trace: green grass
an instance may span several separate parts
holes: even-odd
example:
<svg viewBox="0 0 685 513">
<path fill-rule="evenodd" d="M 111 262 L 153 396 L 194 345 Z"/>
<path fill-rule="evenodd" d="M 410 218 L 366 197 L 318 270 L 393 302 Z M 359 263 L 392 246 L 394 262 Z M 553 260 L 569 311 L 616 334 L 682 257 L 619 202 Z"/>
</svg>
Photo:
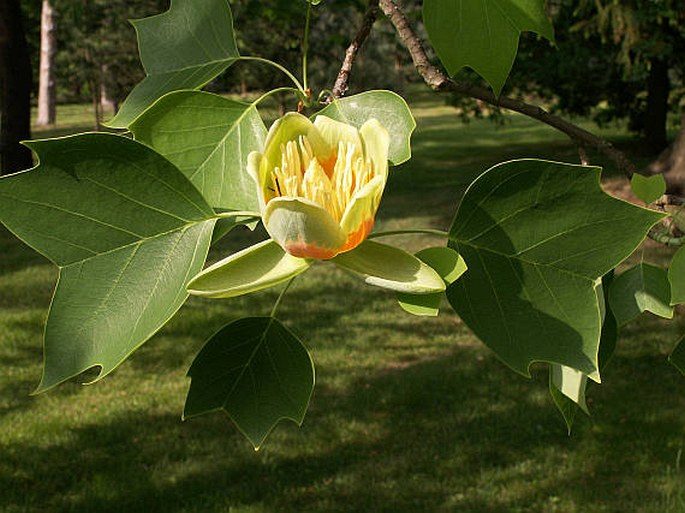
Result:
<svg viewBox="0 0 685 513">
<path fill-rule="evenodd" d="M 667 323 L 648 317 L 624 330 L 615 358 L 604 374 L 605 383 L 588 391 L 593 419 L 582 418 L 570 437 L 547 395 L 546 374 L 541 366 L 528 381 L 504 367 L 446 307 L 438 319 L 419 319 L 405 314 L 387 292 L 364 285 L 329 265 L 320 264 L 295 281 L 278 314 L 306 343 L 316 363 L 317 384 L 303 428 L 282 422 L 257 454 L 223 414 L 213 414 L 181 423 L 180 416 L 188 383 L 184 373 L 205 339 L 225 323 L 241 316 L 268 314 L 278 290 L 222 301 L 191 299 L 178 315 L 116 371 L 96 385 L 82 387 L 74 380 L 38 397 L 29 395 L 40 378 L 42 328 L 57 270 L 0 228 L 0 508 L 1 512 L 220 512 L 243 513 L 286 512 L 426 512 L 504 513 L 685 512 L 685 471 L 681 463 L 685 434 L 685 381 L 664 359 L 684 327 L 682 322 Z M 514 115 L 503 128 L 482 120 L 461 126 L 451 110 L 424 96 L 413 103 L 420 128 L 414 140 L 414 159 L 395 171 L 378 218 L 378 229 L 417 227 L 448 228 L 459 197 L 470 180 L 495 162 L 527 155 L 576 160 L 573 147 L 553 131 Z M 264 236 L 242 231 L 223 241 L 210 255 L 213 260 Z M 412 250 L 437 241 L 428 236 L 402 236 L 394 241 Z M 607 134 L 626 144 L 628 138 L 617 128 Z M 647 249 L 648 258 L 661 261 L 666 252 Z"/>
</svg>

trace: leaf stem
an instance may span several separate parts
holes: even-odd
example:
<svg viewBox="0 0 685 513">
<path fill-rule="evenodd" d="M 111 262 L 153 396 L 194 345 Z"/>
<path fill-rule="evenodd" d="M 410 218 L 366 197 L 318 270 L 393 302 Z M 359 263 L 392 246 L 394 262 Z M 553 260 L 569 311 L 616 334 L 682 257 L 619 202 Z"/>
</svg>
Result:
<svg viewBox="0 0 685 513">
<path fill-rule="evenodd" d="M 303 83 L 305 93 L 308 89 L 307 64 L 308 47 L 310 26 L 310 22 L 312 6 L 311 1 L 307 0 L 307 9 L 303 43 L 302 69 Z"/>
<path fill-rule="evenodd" d="M 306 85 L 304 87 L 300 82 L 288 69 L 281 65 L 275 62 L 265 58 L 254 56 L 241 56 L 240 60 L 248 61 L 252 61 L 264 63 L 272 66 L 279 70 L 287 76 L 293 83 L 297 88 L 300 92 L 305 92 Z"/>
<path fill-rule="evenodd" d="M 433 229 L 429 229 L 415 229 L 395 230 L 372 233 L 366 238 L 370 239 L 388 236 L 408 234 L 426 234 L 433 235 L 446 238 L 449 237 L 449 233 L 445 231 Z"/>
<path fill-rule="evenodd" d="M 272 318 L 274 318 L 277 310 L 280 305 L 281 302 L 287 291 L 295 279 L 297 277 L 292 277 L 287 283 L 280 293 L 272 309 L 270 316 Z"/>
<path fill-rule="evenodd" d="M 300 100 L 306 96 L 298 89 L 287 87 L 280 87 L 275 89 L 274 89 L 267 92 L 252 102 L 252 105 L 256 105 L 262 101 L 270 96 L 280 92 L 292 92 L 296 94 Z"/>
</svg>

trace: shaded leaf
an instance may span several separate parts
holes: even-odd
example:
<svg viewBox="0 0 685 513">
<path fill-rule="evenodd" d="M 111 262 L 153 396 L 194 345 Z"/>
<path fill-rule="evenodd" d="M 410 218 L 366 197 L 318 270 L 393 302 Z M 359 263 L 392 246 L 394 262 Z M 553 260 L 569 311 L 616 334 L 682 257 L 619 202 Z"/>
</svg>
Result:
<svg viewBox="0 0 685 513">
<path fill-rule="evenodd" d="M 184 410 L 184 419 L 212 411 L 224 410 L 257 450 L 260 446 L 280 419 L 289 419 L 301 425 L 314 387 L 314 367 L 308 352 L 296 336 L 276 319 L 271 317 L 253 317 L 240 319 L 226 326 L 208 340 L 192 364 L 188 372 L 191 382 Z"/>
<path fill-rule="evenodd" d="M 131 22 L 137 33 L 140 58 L 147 75 L 131 92 L 122 104 L 118 113 L 107 125 L 116 128 L 126 128 L 146 109 L 166 93 L 182 89 L 196 89 L 202 87 L 223 72 L 240 57 L 237 49 L 233 27 L 233 20 L 228 0 L 172 0 L 168 12 Z"/>
<path fill-rule="evenodd" d="M 671 353 L 668 358 L 669 362 L 675 367 L 685 376 L 685 342 L 682 342 L 685 340 L 685 336 L 680 339 Z"/>
<path fill-rule="evenodd" d="M 633 193 L 639 198 L 647 204 L 652 203 L 661 197 L 666 191 L 666 183 L 664 178 L 661 174 L 649 176 L 644 176 L 634 172 L 630 182 Z"/>
<path fill-rule="evenodd" d="M 553 28 L 545 13 L 543 0 L 423 0 L 423 18 L 427 33 L 440 59 L 451 76 L 455 75 L 462 67 L 469 66 L 490 83 L 496 95 L 499 95 L 514 62 L 517 52 L 519 36 L 524 31 L 536 32 L 550 41 L 554 39 Z"/>
<path fill-rule="evenodd" d="M 341 268 L 363 277 L 366 283 L 395 291 L 421 294 L 442 293 L 445 289 L 445 284 L 441 277 L 430 267 L 414 256 L 401 249 L 369 240 L 366 240 L 354 249 L 348 252 L 339 254 L 330 261 Z"/>
<path fill-rule="evenodd" d="M 185 286 L 191 276 L 200 270 L 206 257 L 214 223 L 214 213 L 189 181 L 169 162 L 148 148 L 127 138 L 104 134 L 85 134 L 63 138 L 30 142 L 41 161 L 37 168 L 0 179 L 0 220 L 21 239 L 60 266 L 60 275 L 45 329 L 44 372 L 38 391 L 43 391 L 94 366 L 100 366 L 99 379 L 115 368 L 133 351 L 165 324 L 186 299 Z"/>
<path fill-rule="evenodd" d="M 410 139 L 412 133 L 416 127 L 416 123 L 406 102 L 402 97 L 391 91 L 377 90 L 364 92 L 359 94 L 335 100 L 313 116 L 324 115 L 330 118 L 350 124 L 359 129 L 367 121 L 371 119 L 377 119 L 380 123 L 391 135 L 388 159 L 394 165 L 398 165 L 410 159 L 411 155 Z"/>
<path fill-rule="evenodd" d="M 681 247 L 673 256 L 668 272 L 668 278 L 671 290 L 671 305 L 673 305 L 685 303 L 685 247 Z"/>
<path fill-rule="evenodd" d="M 670 287 L 666 270 L 646 263 L 641 263 L 616 276 L 609 290 L 609 303 L 619 326 L 628 323 L 643 312 L 648 311 L 658 316 L 669 319 L 673 317 L 673 308 L 670 304 L 671 300 Z"/>
<path fill-rule="evenodd" d="M 433 268 L 444 281 L 448 285 L 457 280 L 467 269 L 466 264 L 463 259 L 457 252 L 450 248 L 446 247 L 433 247 L 426 248 L 416 253 L 416 257 Z M 443 296 L 443 292 L 431 294 L 420 294 L 398 293 L 397 298 L 400 305 L 406 312 L 419 316 L 437 316 L 439 312 L 439 307 Z"/>
<path fill-rule="evenodd" d="M 533 361 L 553 362 L 579 370 L 595 380 L 599 380 L 598 357 L 602 320 L 596 292 L 597 280 L 633 252 L 645 237 L 650 227 L 662 218 L 661 214 L 609 197 L 599 186 L 600 169 L 536 160 L 518 160 L 498 165 L 485 172 L 467 190 L 450 231 L 450 245 L 462 255 L 470 270 L 448 288 L 447 297 L 452 306 L 472 330 L 507 364 L 524 375 L 529 375 L 528 368 Z"/>
<path fill-rule="evenodd" d="M 252 151 L 262 151 L 266 135 L 266 129 L 254 105 L 230 100 L 214 94 L 197 91 L 177 91 L 164 96 L 138 118 L 130 127 L 136 139 L 151 147 L 174 163 L 191 181 L 203 195 L 209 204 L 216 208 L 239 210 L 258 210 L 257 189 L 253 179 L 247 174 L 247 156 Z"/>
<path fill-rule="evenodd" d="M 238 252 L 212 265 L 193 278 L 188 285 L 188 293 L 199 296 L 214 298 L 229 298 L 249 293 L 276 285 L 292 278 L 308 269 L 310 264 L 307 260 L 295 257 L 287 253 L 273 240 L 269 239 Z"/>
</svg>

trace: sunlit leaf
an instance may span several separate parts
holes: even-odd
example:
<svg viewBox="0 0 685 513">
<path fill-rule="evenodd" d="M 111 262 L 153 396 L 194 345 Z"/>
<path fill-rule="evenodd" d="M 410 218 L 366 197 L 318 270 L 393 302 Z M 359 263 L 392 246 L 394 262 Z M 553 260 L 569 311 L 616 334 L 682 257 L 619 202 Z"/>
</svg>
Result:
<svg viewBox="0 0 685 513">
<path fill-rule="evenodd" d="M 333 119 L 347 123 L 359 128 L 370 119 L 377 119 L 381 124 L 391 135 L 388 159 L 395 166 L 408 160 L 411 156 L 410 137 L 416 126 L 416 123 L 406 102 L 402 97 L 390 91 L 378 90 L 364 92 L 359 94 L 335 100 L 314 116 L 323 115 Z"/>
<path fill-rule="evenodd" d="M 467 269 L 466 264 L 461 256 L 457 252 L 450 248 L 446 247 L 433 247 L 426 248 L 416 253 L 416 257 L 434 269 L 443 279 L 448 286 L 459 278 Z M 419 316 L 437 316 L 439 312 L 439 307 L 443 296 L 442 292 L 431 294 L 420 294 L 398 293 L 397 298 L 400 305 L 406 312 Z"/>
<path fill-rule="evenodd" d="M 240 319 L 226 326 L 209 339 L 192 364 L 188 372 L 191 382 L 184 410 L 184 419 L 212 411 L 224 410 L 257 450 L 260 446 L 280 419 L 290 419 L 298 424 L 302 423 L 314 385 L 314 367 L 308 352 L 296 336 L 276 319 L 271 317 L 254 317 Z"/>
<path fill-rule="evenodd" d="M 519 37 L 522 31 L 533 31 L 553 42 L 554 36 L 552 26 L 545 12 L 543 0 L 423 0 L 423 18 L 427 33 L 440 59 L 452 77 L 464 66 L 469 66 L 490 83 L 496 95 L 500 93 L 516 57 Z"/>
<path fill-rule="evenodd" d="M 633 193 L 639 198 L 647 204 L 652 203 L 661 197 L 666 191 L 666 183 L 664 177 L 660 174 L 647 177 L 636 173 L 632 177 L 630 182 Z"/>
<path fill-rule="evenodd" d="M 445 284 L 441 277 L 430 267 L 414 256 L 401 249 L 369 240 L 366 240 L 353 250 L 345 253 L 341 253 L 330 261 L 341 268 L 363 277 L 366 283 L 391 290 L 416 294 L 425 294 L 440 293 L 445 290 Z"/>
<path fill-rule="evenodd" d="M 188 285 L 188 291 L 194 295 L 213 298 L 227 298 L 242 295 L 273 286 L 288 280 L 308 269 L 310 264 L 307 260 L 295 257 L 287 253 L 275 242 L 269 239 L 238 252 L 212 265 L 193 278 Z"/>
<path fill-rule="evenodd" d="M 203 195 L 209 204 L 216 208 L 239 210 L 258 210 L 257 187 L 247 172 L 247 159 L 249 152 L 262 150 L 266 136 L 266 129 L 254 105 L 231 100 L 209 93 L 197 91 L 180 91 L 171 93 L 163 97 L 137 119 L 130 127 L 136 139 L 151 147 L 174 163 L 191 181 Z"/>
<path fill-rule="evenodd" d="M 228 0 L 172 0 L 168 12 L 146 18 L 132 21 L 137 33 L 140 58 L 147 75 L 131 92 L 122 104 L 118 114 L 107 124 L 115 128 L 126 128 L 147 108 L 167 92 L 183 89 L 196 89 L 202 87 L 224 71 L 239 58 L 233 27 L 233 20 Z"/>
<path fill-rule="evenodd" d="M 640 263 L 619 275 L 614 279 L 609 291 L 609 303 L 619 325 L 622 325 L 636 318 L 639 314 L 647 311 L 661 317 L 669 319 L 673 317 L 673 308 L 671 304 L 671 293 L 667 273 L 665 269 L 644 263 Z"/>
<path fill-rule="evenodd" d="M 529 375 L 528 368 L 533 361 L 548 361 L 573 368 L 598 381 L 598 354 L 602 324 L 601 311 L 596 292 L 599 278 L 631 254 L 644 238 L 650 227 L 663 217 L 660 213 L 641 208 L 608 196 L 599 186 L 599 169 L 537 160 L 518 160 L 495 166 L 479 177 L 467 190 L 450 231 L 450 245 L 463 256 L 470 270 L 447 289 L 448 300 L 465 322 L 505 363 L 524 375 Z"/>
<path fill-rule="evenodd" d="M 65 138 L 30 142 L 41 161 L 37 168 L 0 179 L 0 220 L 21 239 L 60 266 L 60 275 L 45 329 L 44 374 L 38 390 L 43 391 L 94 366 L 100 367 L 99 379 L 115 368 L 133 351 L 156 332 L 177 310 L 187 298 L 185 287 L 189 279 L 200 270 L 206 257 L 214 223 L 214 213 L 184 175 L 165 159 L 146 147 L 127 138 L 104 134 L 85 134 Z"/>
</svg>

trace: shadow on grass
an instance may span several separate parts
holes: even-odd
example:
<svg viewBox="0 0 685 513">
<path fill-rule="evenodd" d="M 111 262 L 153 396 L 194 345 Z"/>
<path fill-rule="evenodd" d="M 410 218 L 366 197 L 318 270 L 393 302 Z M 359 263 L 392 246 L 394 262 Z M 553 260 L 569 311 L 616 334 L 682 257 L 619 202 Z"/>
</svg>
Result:
<svg viewBox="0 0 685 513">
<path fill-rule="evenodd" d="M 647 409 L 644 416 L 621 419 L 624 398 L 649 404 L 653 397 L 667 392 L 673 380 L 646 380 L 642 368 L 658 363 L 647 357 L 618 360 L 611 384 L 603 394 L 600 420 L 593 430 L 584 422 L 578 434 L 568 439 L 550 404 L 536 400 L 535 388 L 544 386 L 544 376 L 536 375 L 537 384 L 516 377 L 491 357 L 482 357 L 472 350 L 456 350 L 441 358 L 417 362 L 405 368 L 389 368 L 359 380 L 342 393 L 320 383 L 303 430 L 288 426 L 280 426 L 273 436 L 276 442 L 255 455 L 223 416 L 217 414 L 180 424 L 177 416 L 151 411 L 135 411 L 72 428 L 63 442 L 42 447 L 20 442 L 4 448 L 0 471 L 0 504 L 8 511 L 229 511 L 323 511 L 329 512 L 390 511 L 447 511 L 501 513 L 516 511 L 545 511 L 551 497 L 573 502 L 581 511 L 629 511 L 631 503 L 655 501 L 661 496 L 653 475 L 670 460 L 672 444 L 684 428 L 670 405 Z M 558 463 L 552 475 L 540 474 L 540 468 L 550 468 L 549 458 Z M 311 442 L 318 450 L 307 449 Z"/>
</svg>

